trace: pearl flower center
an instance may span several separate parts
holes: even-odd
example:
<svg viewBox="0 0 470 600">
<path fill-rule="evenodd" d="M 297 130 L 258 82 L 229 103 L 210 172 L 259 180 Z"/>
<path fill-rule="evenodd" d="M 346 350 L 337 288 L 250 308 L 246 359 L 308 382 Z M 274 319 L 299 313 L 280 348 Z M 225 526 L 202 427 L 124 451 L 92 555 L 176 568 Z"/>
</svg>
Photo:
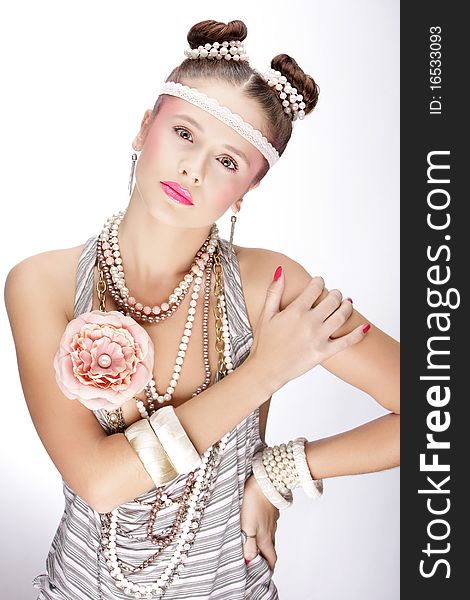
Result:
<svg viewBox="0 0 470 600">
<path fill-rule="evenodd" d="M 106 368 L 110 366 L 112 361 L 111 357 L 108 354 L 104 353 L 99 356 L 98 361 L 97 361 L 100 367 L 105 368 Z"/>
</svg>

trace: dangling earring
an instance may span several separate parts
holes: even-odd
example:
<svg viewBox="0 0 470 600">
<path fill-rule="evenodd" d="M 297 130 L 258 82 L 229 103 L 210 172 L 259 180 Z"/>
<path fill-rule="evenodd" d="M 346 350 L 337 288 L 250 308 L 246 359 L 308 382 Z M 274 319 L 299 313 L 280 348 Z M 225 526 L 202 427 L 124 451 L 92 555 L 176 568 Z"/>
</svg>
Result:
<svg viewBox="0 0 470 600">
<path fill-rule="evenodd" d="M 231 217 L 231 228 L 230 239 L 230 243 L 233 250 L 233 241 L 235 226 L 237 219 L 235 210 L 234 213 Z"/>
<path fill-rule="evenodd" d="M 132 193 L 133 180 L 134 178 L 135 167 L 137 159 L 137 154 L 134 152 L 132 155 L 132 162 L 130 175 L 128 187 L 129 189 L 129 195 L 133 194 Z"/>
</svg>

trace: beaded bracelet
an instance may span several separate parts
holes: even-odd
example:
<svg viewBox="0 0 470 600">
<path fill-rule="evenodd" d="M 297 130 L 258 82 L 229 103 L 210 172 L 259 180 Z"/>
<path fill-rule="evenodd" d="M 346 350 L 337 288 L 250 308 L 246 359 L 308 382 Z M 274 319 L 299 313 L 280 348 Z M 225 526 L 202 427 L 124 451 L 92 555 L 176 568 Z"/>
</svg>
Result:
<svg viewBox="0 0 470 600">
<path fill-rule="evenodd" d="M 287 443 L 272 447 L 266 447 L 255 455 L 253 462 L 253 473 L 266 497 L 278 508 L 289 506 L 292 502 L 292 490 L 299 486 L 303 488 L 306 494 L 312 498 L 319 498 L 323 492 L 323 479 L 313 480 L 306 458 L 305 451 L 306 438 L 300 437 Z"/>
<path fill-rule="evenodd" d="M 253 474 L 257 481 L 263 493 L 276 508 L 281 509 L 291 506 L 293 501 L 292 493 L 290 492 L 285 495 L 283 495 L 276 489 L 266 471 L 263 464 L 262 455 L 263 451 L 260 450 L 253 456 L 252 465 Z"/>
<path fill-rule="evenodd" d="M 280 444 L 279 446 L 267 447 L 263 450 L 263 463 L 267 473 L 273 484 L 280 494 L 285 495 L 299 484 L 293 453 L 293 442 L 291 441 L 287 444 Z"/>
</svg>

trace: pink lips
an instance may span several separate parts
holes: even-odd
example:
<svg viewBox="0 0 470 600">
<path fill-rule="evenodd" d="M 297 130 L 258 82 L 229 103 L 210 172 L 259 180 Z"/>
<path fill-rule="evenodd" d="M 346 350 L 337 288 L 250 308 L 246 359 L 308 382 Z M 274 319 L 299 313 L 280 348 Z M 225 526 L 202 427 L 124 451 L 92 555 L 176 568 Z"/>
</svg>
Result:
<svg viewBox="0 0 470 600">
<path fill-rule="evenodd" d="M 172 181 L 161 181 L 161 186 L 165 194 L 180 204 L 189 205 L 193 205 L 192 197 L 188 190 L 184 188 L 176 182 Z"/>
</svg>

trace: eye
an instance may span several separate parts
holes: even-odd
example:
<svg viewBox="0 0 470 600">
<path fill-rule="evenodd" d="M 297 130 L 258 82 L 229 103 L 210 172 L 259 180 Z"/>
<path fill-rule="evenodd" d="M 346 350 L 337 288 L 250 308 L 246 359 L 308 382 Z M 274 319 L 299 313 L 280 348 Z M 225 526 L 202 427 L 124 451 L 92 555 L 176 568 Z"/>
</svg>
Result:
<svg viewBox="0 0 470 600">
<path fill-rule="evenodd" d="M 188 139 L 190 138 L 186 137 L 185 137 L 179 134 L 179 130 L 180 131 L 184 132 L 190 135 L 188 136 L 191 136 L 191 133 L 186 129 L 182 127 L 175 127 L 172 129 L 174 129 L 177 135 L 183 139 L 189 140 Z"/>
<path fill-rule="evenodd" d="M 238 170 L 238 166 L 236 162 L 231 158 L 227 156 L 225 156 L 219 161 L 226 169 L 230 171 L 235 172 Z M 232 163 L 233 167 L 228 166 L 226 162 L 225 165 L 223 161 L 228 161 L 229 166 Z"/>
<path fill-rule="evenodd" d="M 219 161 L 223 167 L 234 174 L 239 168 L 237 163 L 232 158 L 228 156 L 224 156 Z M 173 128 L 177 136 L 182 139 L 187 140 L 192 142 L 192 134 L 184 127 L 178 126 L 173 127 Z M 180 134 L 181 131 L 191 137 L 188 137 Z"/>
</svg>

